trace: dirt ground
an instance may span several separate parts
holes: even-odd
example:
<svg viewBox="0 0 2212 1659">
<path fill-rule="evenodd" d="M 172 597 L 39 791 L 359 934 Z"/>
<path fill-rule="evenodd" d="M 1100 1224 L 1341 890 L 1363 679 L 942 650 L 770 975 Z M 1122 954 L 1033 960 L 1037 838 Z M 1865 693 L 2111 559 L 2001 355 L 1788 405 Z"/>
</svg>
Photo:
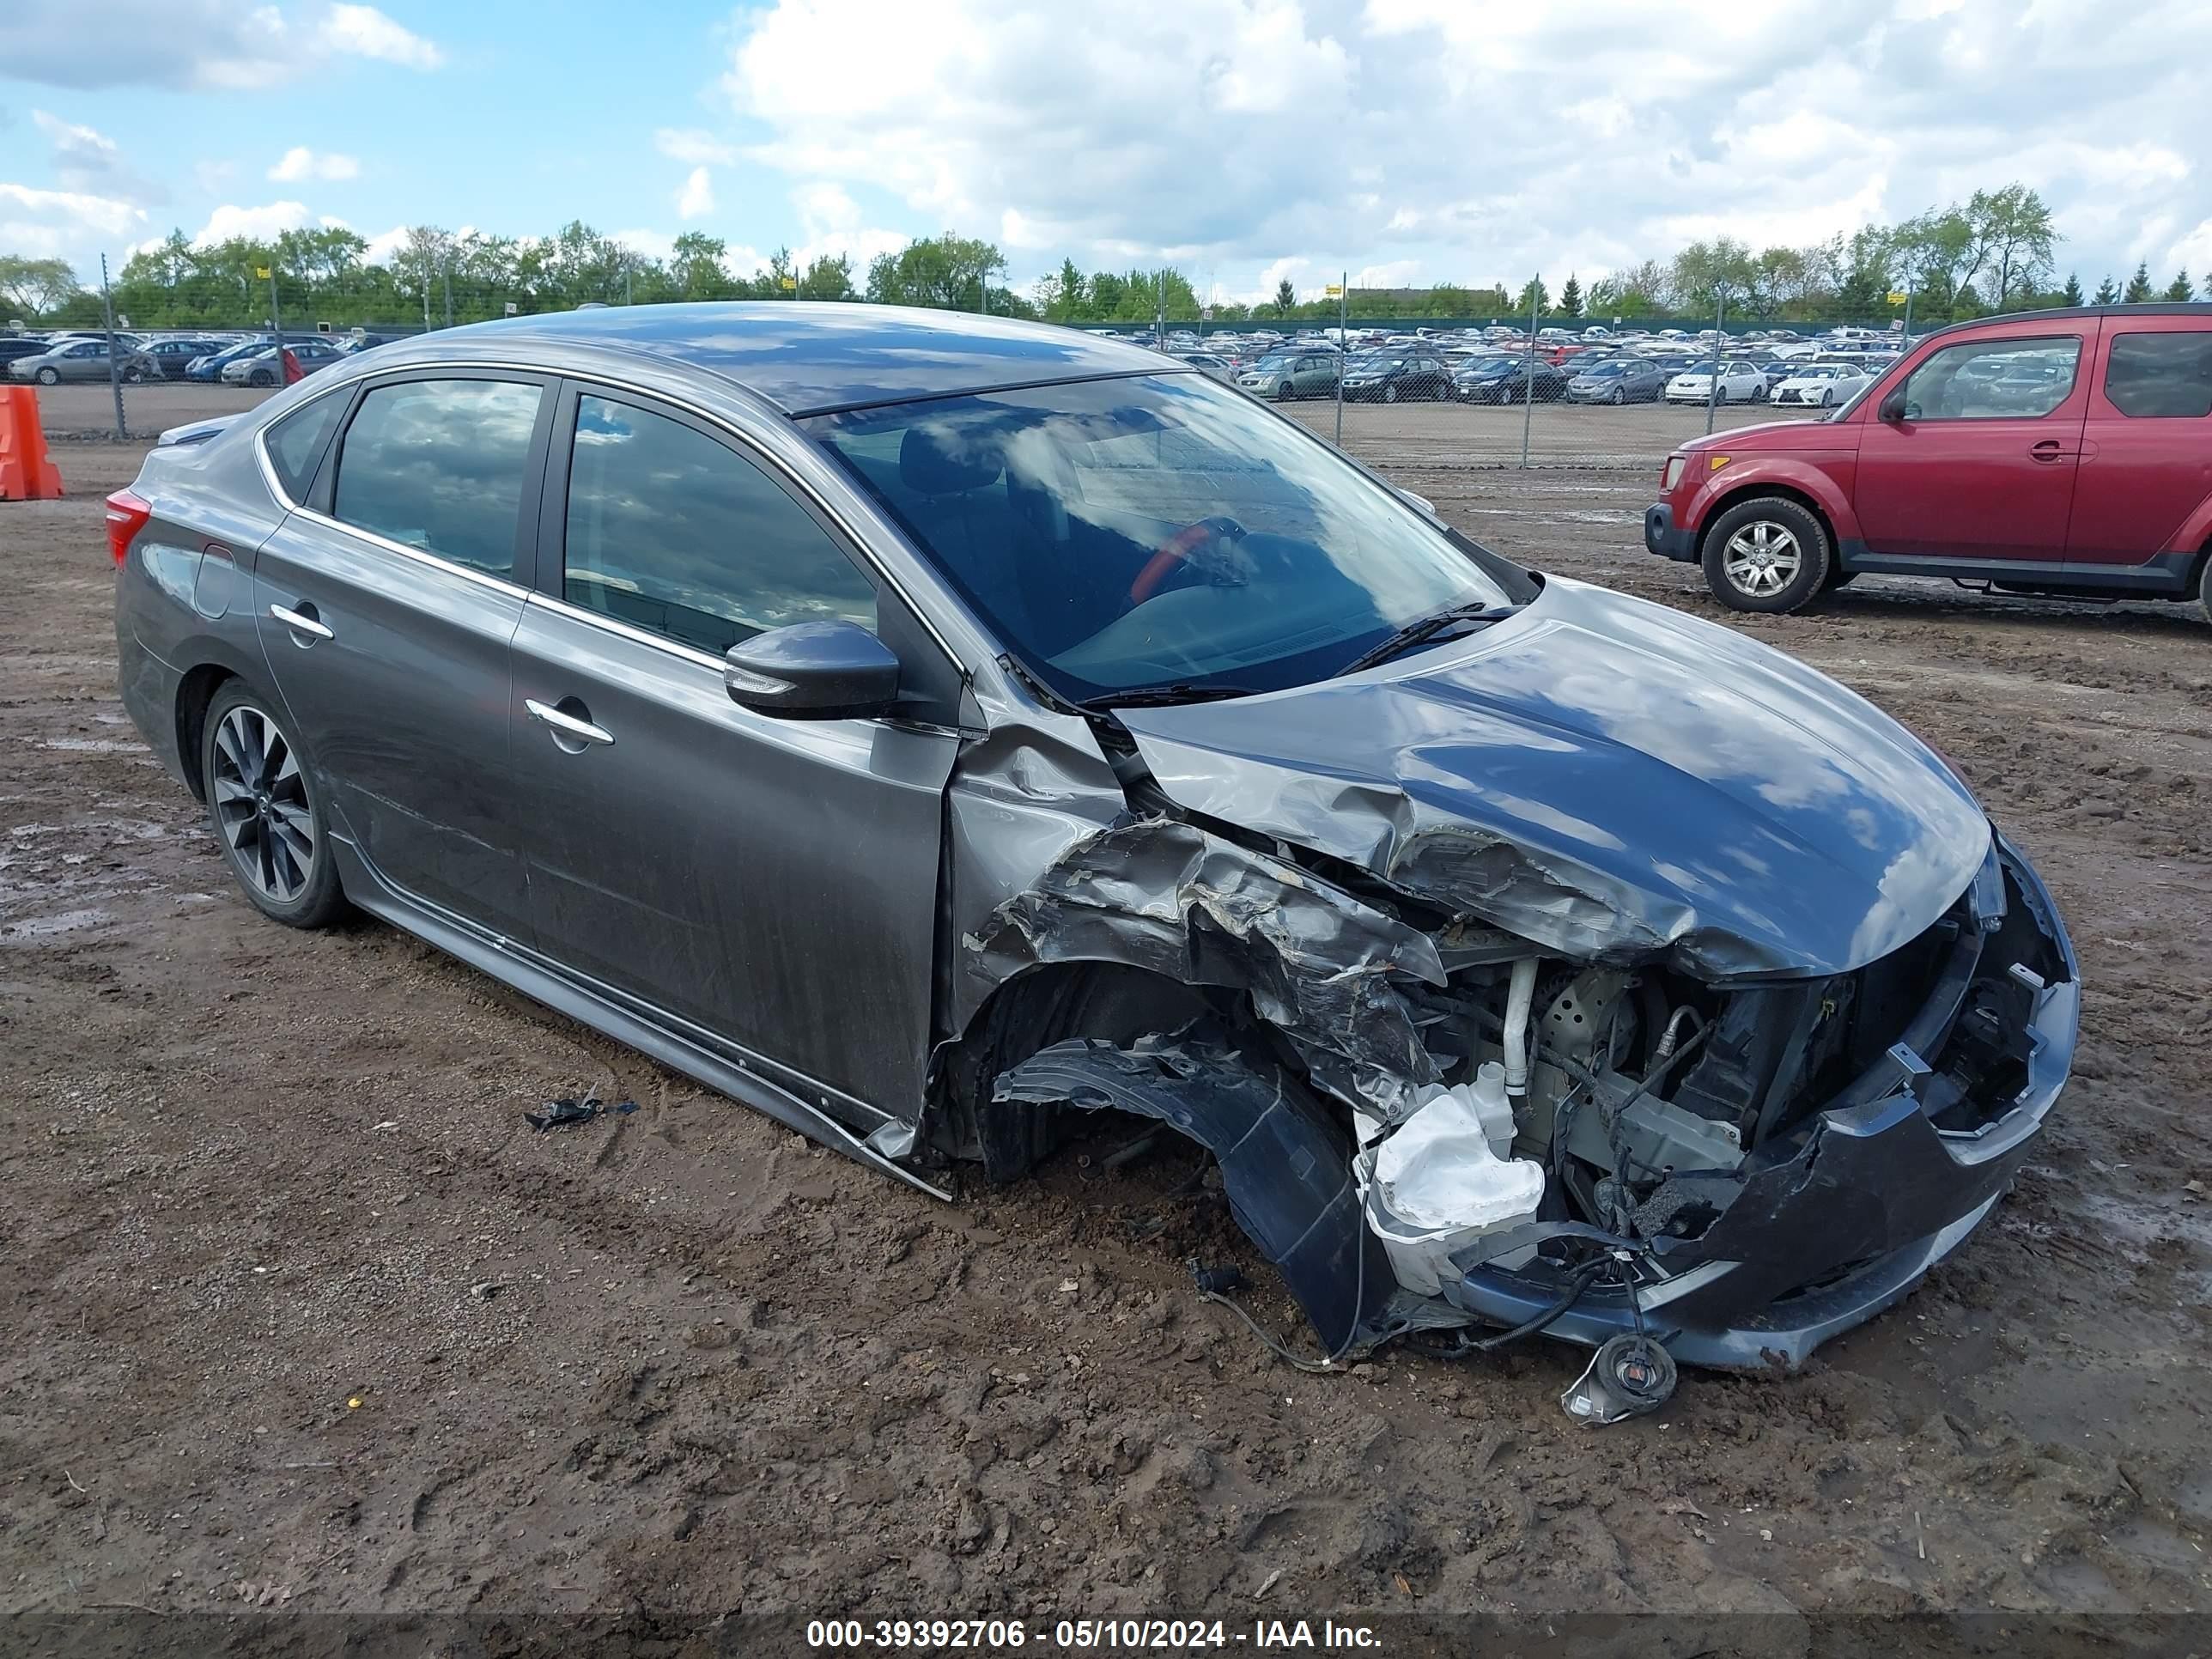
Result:
<svg viewBox="0 0 2212 1659">
<path fill-rule="evenodd" d="M 0 1612 L 126 1609 L 598 1615 L 678 1644 L 729 1614 L 1379 1616 L 1677 1612 L 1718 1630 L 1722 1613 L 2182 1613 L 2212 1591 L 2212 1443 L 2206 1413 L 2212 951 L 2203 918 L 2212 856 L 2212 628 L 2194 607 L 2058 606 L 1865 580 L 1809 617 L 1734 623 L 1863 690 L 1945 751 L 2049 879 L 2081 951 L 2087 1000 L 2075 1078 L 2014 1193 L 1969 1246 L 1907 1302 L 1789 1380 L 1690 1374 L 1662 1415 L 1592 1431 L 1559 1409 L 1579 1354 L 1541 1342 L 1468 1364 L 1390 1356 L 1345 1376 L 1292 1371 L 1191 1291 L 1182 1257 L 1235 1253 L 1218 1193 L 1170 1198 L 1188 1164 L 1057 1164 L 1038 1182 L 946 1206 L 820 1150 L 378 925 L 306 936 L 260 921 L 232 888 L 197 808 L 149 758 L 118 703 L 100 497 L 135 473 L 135 446 L 61 443 L 67 501 L 0 507 Z M 1692 571 L 1647 558 L 1638 530 L 1660 454 L 1644 411 L 1587 411 L 1589 453 L 1624 465 L 1498 471 L 1442 423 L 1518 418 L 1518 411 L 1360 410 L 1348 436 L 1473 535 L 1527 562 L 1719 616 Z M 522 1111 L 585 1089 L 641 1108 L 565 1133 L 532 1133 Z M 1251 1297 L 1263 1322 L 1310 1342 L 1272 1285 Z"/>
</svg>

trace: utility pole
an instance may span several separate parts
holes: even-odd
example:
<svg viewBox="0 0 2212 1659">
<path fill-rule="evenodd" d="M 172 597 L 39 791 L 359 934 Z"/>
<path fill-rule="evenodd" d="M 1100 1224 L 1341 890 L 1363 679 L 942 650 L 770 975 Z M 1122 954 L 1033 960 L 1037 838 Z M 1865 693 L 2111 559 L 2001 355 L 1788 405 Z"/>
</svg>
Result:
<svg viewBox="0 0 2212 1659">
<path fill-rule="evenodd" d="M 272 262 L 267 269 L 270 298 L 272 331 L 281 353 L 283 344 L 276 263 L 272 253 Z M 280 363 L 278 380 L 282 385 L 282 370 Z"/>
<path fill-rule="evenodd" d="M 106 257 L 104 252 L 100 258 L 103 312 L 106 335 L 109 374 L 114 405 L 116 436 L 119 439 L 127 439 L 128 434 L 118 355 L 119 346 L 116 335 Z"/>
<path fill-rule="evenodd" d="M 1717 311 L 1712 372 L 1709 380 L 1709 393 L 1705 430 L 1710 434 L 1713 428 L 1723 364 L 1725 290 L 1717 283 Z"/>
<path fill-rule="evenodd" d="M 444 316 L 444 326 L 448 329 L 453 326 L 453 313 L 451 283 L 451 261 L 449 253 L 443 268 Z"/>
<path fill-rule="evenodd" d="M 1524 364 L 1524 424 L 1520 465 L 1524 469 L 1528 464 L 1534 398 L 1534 367 L 1541 290 L 1540 273 L 1531 281 L 1529 291 L 1531 302 Z"/>
</svg>

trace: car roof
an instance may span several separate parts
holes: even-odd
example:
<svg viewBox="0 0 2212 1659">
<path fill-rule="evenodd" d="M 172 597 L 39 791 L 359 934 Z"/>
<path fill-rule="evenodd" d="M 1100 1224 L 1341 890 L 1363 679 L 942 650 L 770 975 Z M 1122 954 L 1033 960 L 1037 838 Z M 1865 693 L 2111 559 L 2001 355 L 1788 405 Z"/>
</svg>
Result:
<svg viewBox="0 0 2212 1659">
<path fill-rule="evenodd" d="M 1174 359 L 1098 334 L 974 313 L 866 304 L 770 301 L 615 307 L 502 319 L 437 332 L 430 358 L 526 343 L 610 348 L 685 363 L 724 376 L 793 416 L 954 393 L 1126 374 L 1188 371 Z"/>
</svg>

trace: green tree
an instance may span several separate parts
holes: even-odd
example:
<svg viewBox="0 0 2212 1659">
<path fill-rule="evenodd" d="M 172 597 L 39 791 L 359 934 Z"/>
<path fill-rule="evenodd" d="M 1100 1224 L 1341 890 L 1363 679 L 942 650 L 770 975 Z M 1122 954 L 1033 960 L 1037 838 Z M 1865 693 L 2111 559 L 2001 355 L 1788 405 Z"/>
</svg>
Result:
<svg viewBox="0 0 2212 1659">
<path fill-rule="evenodd" d="M 2083 293 L 2075 273 L 2069 272 L 2059 296 L 2059 304 L 2069 307 L 2079 307 L 2084 304 Z"/>
<path fill-rule="evenodd" d="M 1559 309 L 1561 314 L 1571 319 L 1580 319 L 1583 313 L 1583 297 L 1577 276 L 1571 271 L 1559 295 Z"/>
<path fill-rule="evenodd" d="M 2165 291 L 2164 297 L 2167 301 L 2187 302 L 2194 299 L 2194 288 L 2187 270 L 2185 266 L 2180 270 Z"/>
<path fill-rule="evenodd" d="M 1975 252 L 1975 230 L 1962 210 L 1954 208 L 1923 213 L 1899 225 L 1893 233 L 1896 269 L 1905 278 L 1915 299 L 1916 314 L 1932 319 L 1952 318 L 1959 308 L 1960 297 L 1972 273 Z"/>
<path fill-rule="evenodd" d="M 1540 317 L 1547 312 L 1551 299 L 1540 276 L 1531 279 L 1522 289 L 1515 301 L 1513 309 L 1516 315 L 1526 317 L 1533 314 Z"/>
<path fill-rule="evenodd" d="M 1279 280 L 1273 302 L 1274 310 L 1279 316 L 1288 317 L 1297 303 L 1293 283 L 1286 277 Z"/>
<path fill-rule="evenodd" d="M 696 230 L 682 233 L 675 239 L 666 276 L 675 298 L 690 301 L 707 301 L 729 297 L 732 286 L 725 265 L 727 243 L 704 232 Z"/>
<path fill-rule="evenodd" d="M 2147 263 L 2139 264 L 2136 272 L 2130 280 L 2122 296 L 2122 303 L 2132 305 L 2149 302 L 2153 297 L 2153 291 L 2148 272 Z"/>
<path fill-rule="evenodd" d="M 1007 264 L 997 246 L 978 239 L 965 238 L 949 232 L 933 239 L 917 239 L 898 252 L 878 256 L 870 264 L 866 296 L 874 302 L 973 310 L 981 307 L 987 285 L 1004 271 Z"/>
<path fill-rule="evenodd" d="M 82 290 L 70 265 L 61 258 L 37 258 L 16 255 L 0 255 L 0 302 L 5 302 L 11 316 L 20 315 L 29 320 L 59 309 Z"/>
<path fill-rule="evenodd" d="M 2093 297 L 2092 303 L 2098 306 L 2110 306 L 2118 302 L 2120 291 L 2111 276 L 2106 274 Z"/>
<path fill-rule="evenodd" d="M 1692 242 L 1678 252 L 1673 263 L 1670 284 L 1674 301 L 1695 315 L 1707 315 L 1723 301 L 1732 313 L 1747 311 L 1759 291 L 1759 268 L 1747 245 L 1722 236 L 1709 242 Z"/>
<path fill-rule="evenodd" d="M 814 301 L 851 301 L 860 297 L 852 281 L 852 263 L 848 256 L 823 254 L 812 260 L 799 280 L 798 293 L 800 298 Z"/>
<path fill-rule="evenodd" d="M 1044 279 L 1039 286 L 1039 295 L 1046 316 L 1053 320 L 1066 321 L 1079 319 L 1089 316 L 1090 292 L 1085 278 L 1071 258 L 1064 259 L 1057 273 Z"/>
<path fill-rule="evenodd" d="M 1970 237 L 1960 285 L 1976 284 L 1992 308 L 2001 309 L 2019 293 L 2033 289 L 2049 271 L 2057 236 L 2050 210 L 2035 191 L 2016 182 L 1993 191 L 1976 190 L 1961 214 Z"/>
</svg>

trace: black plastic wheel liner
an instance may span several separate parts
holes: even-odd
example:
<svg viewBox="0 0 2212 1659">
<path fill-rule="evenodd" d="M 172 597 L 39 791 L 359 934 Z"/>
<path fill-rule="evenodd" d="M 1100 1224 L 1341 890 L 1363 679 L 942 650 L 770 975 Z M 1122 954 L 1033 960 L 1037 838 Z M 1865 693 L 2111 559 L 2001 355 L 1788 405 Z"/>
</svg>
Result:
<svg viewBox="0 0 2212 1659">
<path fill-rule="evenodd" d="M 1397 1288 L 1388 1255 L 1364 1223 L 1359 1196 L 1350 1171 L 1350 1140 L 1318 1104 L 1277 1079 L 1261 1076 L 1231 1048 L 1184 1033 L 1144 1038 L 1127 1048 L 1087 1038 L 1053 1044 L 997 1077 L 993 1091 L 997 1101 L 1068 1104 L 1084 1109 L 1115 1109 L 1168 1124 L 1216 1155 L 1232 1212 L 1239 1225 L 1278 1268 L 1332 1357 L 1370 1346 L 1393 1329 L 1384 1313 Z"/>
</svg>

